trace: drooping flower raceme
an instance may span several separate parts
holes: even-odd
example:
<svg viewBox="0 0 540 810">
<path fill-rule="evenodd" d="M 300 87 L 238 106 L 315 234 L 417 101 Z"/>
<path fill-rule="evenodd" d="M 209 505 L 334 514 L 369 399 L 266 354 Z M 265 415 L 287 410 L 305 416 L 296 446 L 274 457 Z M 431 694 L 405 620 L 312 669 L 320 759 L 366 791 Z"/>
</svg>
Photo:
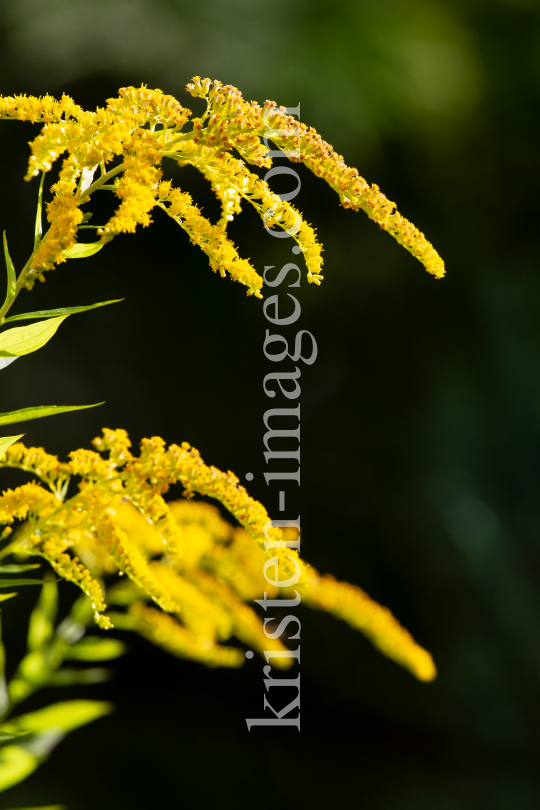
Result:
<svg viewBox="0 0 540 810">
<path fill-rule="evenodd" d="M 46 558 L 59 576 L 72 581 L 89 597 L 97 624 L 106 629 L 114 624 L 136 630 L 173 653 L 214 666 L 238 666 L 245 660 L 241 649 L 221 644 L 233 635 L 257 650 L 286 650 L 281 641 L 264 634 L 262 621 L 245 602 L 262 598 L 264 592 L 274 600 L 280 591 L 292 595 L 296 589 L 307 606 L 328 611 L 365 634 L 382 652 L 426 682 L 436 676 L 431 656 L 417 644 L 387 609 L 374 602 L 359 588 L 319 574 L 291 548 L 277 546 L 265 552 L 264 539 L 283 540 L 297 529 L 273 527 L 265 508 L 248 494 L 235 475 L 205 464 L 197 451 L 188 444 L 166 446 L 158 437 L 142 440 L 140 456 L 131 453 L 129 440 L 124 430 L 106 430 L 93 444 L 109 458 L 88 450 L 73 451 L 67 464 L 39 448 L 27 448 L 19 442 L 8 449 L 0 467 L 14 467 L 30 471 L 41 480 L 4 493 L 0 500 L 0 522 L 10 527 L 18 518 L 22 522 L 0 553 L 0 559 L 9 553 Z M 280 580 L 285 580 L 298 565 L 302 574 L 292 589 L 274 587 L 261 575 L 266 557 L 278 557 Z M 240 525 L 236 528 L 223 520 L 215 507 L 192 498 L 196 494 L 219 501 Z M 178 481 L 184 488 L 184 499 L 168 504 L 163 496 Z M 66 484 L 73 475 L 79 478 L 78 492 L 67 499 Z M 126 612 L 106 615 L 107 605 L 125 606 Z M 106 590 L 101 583 L 119 574 L 126 574 Z M 276 666 L 289 667 L 291 658 L 278 658 Z"/>
<path fill-rule="evenodd" d="M 0 117 L 45 124 L 42 131 L 31 144 L 32 149 L 26 180 L 50 170 L 57 159 L 63 158 L 59 178 L 50 189 L 53 196 L 47 207 L 49 229 L 36 243 L 35 248 L 17 282 L 17 289 L 29 288 L 49 270 L 73 254 L 79 228 L 88 226 L 83 210 L 94 192 L 103 189 L 113 191 L 121 202 L 110 220 L 96 230 L 101 240 L 96 249 L 121 233 L 133 233 L 138 226 L 149 226 L 153 209 L 158 207 L 174 219 L 209 257 L 211 268 L 246 285 L 248 294 L 261 297 L 262 278 L 248 260 L 241 258 L 226 232 L 227 223 L 240 212 L 242 199 L 254 206 L 267 227 L 286 230 L 296 241 L 306 262 L 308 281 L 320 285 L 322 264 L 321 248 L 314 231 L 292 204 L 279 197 L 249 166 L 272 168 L 272 152 L 301 163 L 336 190 L 344 207 L 363 211 L 425 265 L 426 269 L 439 279 L 444 275 L 444 263 L 420 231 L 397 212 L 394 202 L 389 201 L 375 184 L 370 186 L 315 130 L 296 120 L 273 102 L 247 103 L 236 88 L 196 76 L 186 89 L 206 102 L 205 114 L 196 118 L 174 98 L 154 89 L 126 87 L 119 90 L 119 96 L 94 112 L 85 111 L 64 94 L 60 102 L 48 96 L 40 98 L 21 96 L 0 98 Z M 187 192 L 162 180 L 161 166 L 164 159 L 174 160 L 179 166 L 194 165 L 210 182 L 221 204 L 223 213 L 216 226 L 206 219 Z"/>
</svg>

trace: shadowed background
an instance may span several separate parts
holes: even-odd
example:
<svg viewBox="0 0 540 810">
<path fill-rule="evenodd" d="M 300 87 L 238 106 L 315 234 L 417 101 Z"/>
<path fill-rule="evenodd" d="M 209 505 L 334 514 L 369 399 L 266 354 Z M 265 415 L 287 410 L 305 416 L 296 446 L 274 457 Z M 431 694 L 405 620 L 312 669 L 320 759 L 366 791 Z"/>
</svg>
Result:
<svg viewBox="0 0 540 810">
<path fill-rule="evenodd" d="M 324 244 L 325 280 L 320 288 L 301 283 L 302 327 L 313 332 L 320 348 L 316 365 L 302 370 L 302 487 L 294 506 L 302 515 L 304 556 L 320 570 L 360 585 L 392 611 L 434 656 L 440 677 L 424 685 L 374 651 L 365 638 L 327 616 L 302 610 L 302 732 L 256 729 L 248 734 L 243 718 L 263 715 L 262 662 L 255 658 L 238 671 L 211 670 L 169 657 L 140 640 L 118 664 L 116 681 L 87 689 L 86 696 L 114 700 L 117 713 L 73 734 L 30 779 L 1 797 L 5 807 L 63 802 L 72 810 L 183 806 L 329 806 L 333 802 L 384 810 L 537 809 L 540 705 L 540 295 L 538 226 L 540 51 L 540 10 L 534 0 L 408 0 L 272 3 L 148 0 L 4 0 L 0 5 L 0 94 L 66 92 L 91 110 L 126 84 L 156 86 L 197 110 L 183 87 L 196 73 L 238 86 L 248 100 L 301 106 L 301 120 L 317 129 L 370 182 L 375 182 L 430 239 L 447 262 L 447 279 L 436 283 L 412 257 L 364 216 L 340 209 L 336 195 L 305 169 L 297 204 Z M 156 210 L 152 227 L 117 239 L 93 258 L 64 263 L 30 294 L 22 293 L 18 311 L 125 298 L 123 303 L 70 318 L 44 350 L 20 360 L 1 374 L 2 411 L 39 404 L 80 404 L 107 400 L 101 408 L 25 424 L 26 441 L 62 455 L 89 442 L 103 427 L 126 427 L 135 443 L 148 434 L 195 445 L 209 464 L 256 476 L 249 489 L 276 516 L 278 499 L 263 484 L 262 414 L 269 405 L 261 381 L 270 368 L 261 351 L 266 325 L 260 303 L 210 271 L 206 258 L 174 223 Z M 29 141 L 40 128 L 7 120 L 0 125 L 0 220 L 18 268 L 30 252 L 37 183 L 23 184 Z M 229 229 L 242 254 L 259 268 L 291 261 L 290 245 L 269 237 L 247 205 Z M 25 593 L 2 609 L 12 667 L 34 594 Z M 178 178 L 212 219 L 219 209 L 205 181 L 187 168 Z M 28 708 L 86 692 L 76 688 L 38 693 Z M 94 223 L 110 209 L 95 194 Z M 23 481 L 3 471 L 0 486 Z"/>
</svg>

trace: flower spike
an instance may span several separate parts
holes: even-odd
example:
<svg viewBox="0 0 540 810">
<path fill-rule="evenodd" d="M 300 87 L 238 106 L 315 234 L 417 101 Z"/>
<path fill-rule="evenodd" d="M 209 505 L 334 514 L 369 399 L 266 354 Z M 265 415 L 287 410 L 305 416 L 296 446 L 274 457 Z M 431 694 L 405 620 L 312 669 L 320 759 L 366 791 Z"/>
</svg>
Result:
<svg viewBox="0 0 540 810">
<path fill-rule="evenodd" d="M 132 453 L 126 431 L 105 429 L 94 445 L 109 456 L 108 461 L 94 451 L 80 450 L 71 453 L 69 463 L 63 464 L 40 449 L 13 445 L 0 464 L 36 473 L 56 494 L 33 482 L 6 492 L 0 497 L 0 522 L 10 527 L 15 520 L 29 521 L 18 528 L 0 554 L 3 558 L 8 551 L 47 558 L 58 575 L 77 584 L 90 599 L 96 622 L 105 628 L 112 625 L 106 614 L 107 602 L 125 606 L 127 613 L 111 617 L 175 654 L 215 666 L 239 666 L 244 659 L 240 649 L 222 644 L 233 636 L 261 653 L 278 652 L 275 665 L 286 669 L 293 662 L 282 642 L 267 633 L 259 616 L 244 602 L 278 597 L 279 588 L 266 580 L 262 570 L 268 558 L 276 558 L 279 579 L 296 577 L 295 586 L 281 589 L 291 597 L 298 591 L 307 606 L 328 611 L 364 634 L 377 648 L 425 682 L 433 679 L 437 673 L 429 652 L 420 647 L 392 615 L 355 586 L 322 576 L 285 543 L 296 529 L 273 527 L 264 506 L 252 498 L 231 471 L 226 473 L 205 464 L 197 450 L 187 444 L 166 446 L 160 437 L 142 440 L 139 457 Z M 219 501 L 243 528 L 230 526 L 213 506 L 191 499 L 195 493 Z M 57 484 L 71 476 L 80 477 L 79 492 L 67 500 Z M 176 482 L 183 484 L 186 498 L 168 504 L 163 497 Z M 126 575 L 104 594 L 100 581 L 119 572 Z M 271 550 L 264 550 L 267 539 L 277 543 Z"/>
<path fill-rule="evenodd" d="M 36 280 L 68 258 L 84 216 L 80 207 L 89 203 L 92 194 L 102 189 L 114 192 L 120 201 L 118 210 L 98 232 L 104 244 L 120 233 L 132 233 L 151 224 L 151 210 L 157 205 L 175 220 L 208 256 L 211 268 L 247 286 L 249 295 L 261 296 L 261 278 L 248 261 L 239 257 L 235 246 L 224 235 L 227 223 L 240 213 L 241 198 L 254 206 L 268 230 L 294 237 L 306 262 L 308 282 L 320 285 L 322 276 L 322 249 L 311 226 L 306 223 L 297 209 L 272 191 L 266 182 L 248 169 L 248 165 L 270 168 L 276 153 L 295 163 L 302 163 L 338 193 L 342 207 L 361 210 L 425 265 L 427 271 L 440 279 L 444 274 L 444 264 L 432 245 L 416 227 L 402 216 L 376 185 L 369 185 L 314 129 L 288 115 L 285 109 L 268 100 L 263 106 L 245 101 L 237 88 L 197 76 L 186 88 L 192 95 L 206 100 L 206 110 L 200 118 L 192 118 L 192 113 L 171 96 L 144 86 L 120 88 L 119 95 L 94 112 L 84 110 L 65 94 L 59 102 L 48 95 L 40 98 L 29 96 L 0 97 L 0 117 L 43 123 L 43 130 L 34 140 L 26 180 L 48 170 L 64 155 L 59 180 L 50 189 L 53 196 L 46 208 L 50 229 L 36 245 L 17 283 L 17 290 L 31 288 Z M 180 166 L 193 165 L 208 179 L 221 204 L 222 214 L 217 224 L 211 226 L 188 195 L 161 181 L 161 165 L 168 157 Z M 93 179 L 98 165 L 102 166 L 101 178 Z"/>
</svg>

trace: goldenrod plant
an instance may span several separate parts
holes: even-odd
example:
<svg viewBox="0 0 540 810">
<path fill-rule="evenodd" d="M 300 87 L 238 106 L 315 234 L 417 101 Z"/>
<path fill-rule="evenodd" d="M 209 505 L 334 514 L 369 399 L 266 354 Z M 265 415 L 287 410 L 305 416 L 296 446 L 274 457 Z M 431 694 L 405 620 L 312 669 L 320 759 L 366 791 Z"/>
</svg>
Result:
<svg viewBox="0 0 540 810">
<path fill-rule="evenodd" d="M 100 662 L 121 655 L 124 645 L 110 636 L 84 635 L 92 620 L 104 631 L 115 627 L 136 632 L 176 655 L 212 666 L 240 667 L 245 657 L 241 647 L 227 642 L 234 638 L 260 652 L 288 650 L 279 639 L 265 634 L 262 620 L 249 603 L 299 594 L 306 605 L 327 611 L 364 633 L 382 652 L 425 682 L 437 674 L 430 654 L 418 645 L 387 609 L 370 599 L 360 588 L 319 574 L 294 549 L 297 528 L 274 526 L 263 505 L 252 498 L 234 474 L 208 466 L 188 443 L 167 446 L 161 438 L 143 439 L 137 456 L 125 431 L 105 429 L 94 441 L 95 450 L 74 450 L 65 462 L 39 448 L 25 447 L 16 435 L 2 440 L 0 467 L 23 469 L 32 480 L 0 496 L 0 523 L 4 525 L 0 555 L 0 589 L 41 583 L 41 593 L 29 623 L 27 652 L 8 684 L 5 679 L 5 652 L 0 650 L 0 791 L 24 779 L 44 760 L 62 735 L 110 711 L 110 705 L 94 701 L 68 701 L 10 718 L 19 703 L 43 686 L 99 682 L 108 676 L 104 667 L 70 668 L 66 661 Z M 0 325 L 29 318 L 38 322 L 30 326 L 10 328 L 0 333 L 0 364 L 42 347 L 68 315 L 115 302 L 7 316 L 18 295 L 63 262 L 95 254 L 117 235 L 149 225 L 154 208 L 170 216 L 207 255 L 212 269 L 247 286 L 247 294 L 262 298 L 262 278 L 226 235 L 227 224 L 240 212 L 243 200 L 254 206 L 267 229 L 281 229 L 295 240 L 307 266 L 307 281 L 321 285 L 322 256 L 314 230 L 288 201 L 281 199 L 248 165 L 271 168 L 273 153 L 304 164 L 338 193 L 342 206 L 363 211 L 423 263 L 437 279 L 444 275 L 444 263 L 422 233 L 401 216 L 376 185 L 370 186 L 318 134 L 272 103 L 247 103 L 236 88 L 196 77 L 186 90 L 207 102 L 204 113 L 196 118 L 174 98 L 154 89 L 127 87 L 95 112 L 85 111 L 70 98 L 0 97 L 0 117 L 45 124 L 33 142 L 26 180 L 40 177 L 34 245 L 29 259 L 17 275 L 4 240 L 8 279 L 6 299 L 0 310 Z M 165 159 L 197 168 L 209 181 L 222 206 L 222 217 L 213 225 L 180 187 L 162 179 L 161 165 Z M 90 207 L 94 193 L 116 194 L 120 205 L 107 223 L 93 225 Z M 56 623 L 59 580 L 69 580 L 82 591 L 67 617 Z M 83 406 L 41 406 L 0 416 L 0 424 L 31 419 Z M 63 155 L 58 178 L 50 187 L 47 208 L 48 231 L 42 232 L 41 211 L 45 176 Z M 273 587 L 262 575 L 269 558 L 277 558 L 277 581 L 295 580 L 294 587 Z M 44 559 L 53 570 L 41 580 L 19 575 L 36 568 L 35 557 Z M 172 502 L 164 499 L 171 485 L 181 483 L 185 497 Z M 274 666 L 288 668 L 292 657 L 275 655 Z M 95 229 L 97 241 L 79 241 L 84 229 Z M 214 499 L 232 516 L 229 523 L 208 500 Z M 0 599 L 17 596 L 12 589 Z"/>
</svg>

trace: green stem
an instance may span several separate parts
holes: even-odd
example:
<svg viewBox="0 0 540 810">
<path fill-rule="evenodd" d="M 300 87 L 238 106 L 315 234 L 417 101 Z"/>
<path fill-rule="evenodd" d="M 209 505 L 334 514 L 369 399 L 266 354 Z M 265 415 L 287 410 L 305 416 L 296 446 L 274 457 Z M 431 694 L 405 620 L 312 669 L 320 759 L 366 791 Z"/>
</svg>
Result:
<svg viewBox="0 0 540 810">
<path fill-rule="evenodd" d="M 111 179 L 124 170 L 125 166 L 123 161 L 122 163 L 112 169 L 90 185 L 79 197 L 79 203 L 109 181 Z"/>
<path fill-rule="evenodd" d="M 34 250 L 19 275 L 15 288 L 15 294 L 10 300 L 6 300 L 0 309 L 0 327 L 4 322 L 7 314 L 14 303 L 19 293 L 25 286 L 28 272 L 30 268 L 32 257 L 37 246 L 38 237 L 37 236 L 37 224 L 36 226 L 36 238 Z M 122 172 L 125 167 L 125 163 L 123 162 L 108 172 L 103 174 L 82 193 L 79 198 L 79 204 L 87 198 L 93 193 L 103 187 L 107 188 L 106 184 L 113 178 Z M 182 141 L 186 141 L 194 139 L 199 134 L 200 130 L 194 130 L 179 136 L 166 144 L 161 145 L 163 149 Z M 41 181 L 40 190 L 41 194 L 44 174 Z M 84 227 L 93 227 L 91 226 L 81 226 Z"/>
<path fill-rule="evenodd" d="M 168 143 L 163 144 L 163 149 L 167 149 L 171 146 L 179 142 L 191 140 L 195 139 L 203 130 L 194 130 L 179 136 L 171 141 L 167 142 Z"/>
<path fill-rule="evenodd" d="M 27 275 L 34 252 L 34 250 L 19 275 L 15 288 L 15 294 L 10 300 L 6 300 L 0 310 L 0 325 L 3 324 L 6 316 L 21 290 L 25 287 Z M 92 193 L 97 190 L 109 180 L 125 169 L 123 161 L 120 165 L 112 169 L 107 173 L 103 175 L 86 189 L 86 191 L 79 197 L 80 201 L 84 200 Z"/>
</svg>

